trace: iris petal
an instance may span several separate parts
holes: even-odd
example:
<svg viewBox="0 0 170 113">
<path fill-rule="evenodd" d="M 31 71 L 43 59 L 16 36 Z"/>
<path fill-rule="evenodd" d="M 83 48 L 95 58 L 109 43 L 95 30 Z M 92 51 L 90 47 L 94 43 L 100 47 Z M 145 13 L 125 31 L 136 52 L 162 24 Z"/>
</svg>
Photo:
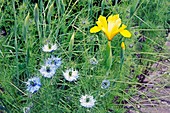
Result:
<svg viewBox="0 0 170 113">
<path fill-rule="evenodd" d="M 102 29 L 100 27 L 96 26 L 95 26 L 90 29 L 90 33 L 95 33 L 100 31 Z"/>
<path fill-rule="evenodd" d="M 108 17 L 108 30 L 110 33 L 116 30 L 120 27 L 121 23 L 121 19 L 120 19 L 118 14 L 116 15 L 112 16 L 114 15 L 112 15 Z"/>
<path fill-rule="evenodd" d="M 119 14 L 115 15 L 114 16 L 112 15 L 108 17 L 108 30 L 109 34 L 108 37 L 109 35 L 108 40 L 110 40 L 111 41 L 115 35 L 119 33 L 119 28 L 121 24 L 121 19 L 119 18 Z"/>
<path fill-rule="evenodd" d="M 120 34 L 125 37 L 128 38 L 132 37 L 131 36 L 131 33 L 127 30 L 123 30 L 119 32 L 121 33 Z"/>
<path fill-rule="evenodd" d="M 125 30 L 123 29 L 127 28 L 127 26 L 123 24 L 122 25 L 120 28 L 120 30 Z"/>
<path fill-rule="evenodd" d="M 115 20 L 119 19 L 119 14 L 115 14 L 117 15 L 110 15 L 108 18 L 108 22 L 111 21 L 117 21 Z"/>
<path fill-rule="evenodd" d="M 101 27 L 105 27 L 103 28 L 107 29 L 107 24 L 106 17 L 105 17 L 101 15 L 100 16 L 98 19 L 99 23 L 100 21 Z"/>
</svg>

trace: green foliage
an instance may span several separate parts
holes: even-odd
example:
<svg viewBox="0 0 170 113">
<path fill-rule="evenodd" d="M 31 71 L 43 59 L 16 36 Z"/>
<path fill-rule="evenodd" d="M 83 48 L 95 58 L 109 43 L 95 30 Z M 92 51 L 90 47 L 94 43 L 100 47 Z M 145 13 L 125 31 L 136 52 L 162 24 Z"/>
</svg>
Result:
<svg viewBox="0 0 170 113">
<path fill-rule="evenodd" d="M 134 0 L 122 0 L 120 3 L 119 0 L 46 0 L 38 0 L 38 3 L 34 3 L 34 0 L 23 0 L 22 2 L 19 0 L 1 0 L 0 3 L 0 72 L 0 111 L 7 112 L 18 113 L 22 112 L 26 107 L 30 107 L 30 111 L 34 113 L 36 112 L 41 113 L 47 112 L 52 113 L 60 112 L 61 113 L 104 113 L 109 112 L 122 113 L 126 111 L 124 102 L 129 100 L 137 91 L 136 85 L 138 84 L 136 76 L 140 74 L 155 62 L 163 57 L 166 57 L 166 50 L 164 46 L 166 30 L 169 28 L 168 17 L 168 1 L 164 0 L 138 0 L 137 2 Z M 95 34 L 90 34 L 89 29 L 96 24 L 97 18 L 101 15 L 108 16 L 112 14 L 119 14 L 122 20 L 122 23 L 127 25 L 132 34 L 132 38 L 131 39 L 122 39 L 122 35 L 116 35 L 110 45 L 112 46 L 107 46 L 107 40 L 102 32 Z M 39 70 L 45 59 L 46 59 L 51 55 L 56 55 L 62 58 L 62 64 L 52 79 L 45 78 L 40 74 Z M 39 76 L 41 79 L 42 86 L 38 92 L 31 94 L 26 91 L 26 86 L 25 82 L 32 76 Z M 96 100 L 95 106 L 91 109 L 82 107 L 79 102 L 80 96 L 86 94 L 92 95 Z M 63 75 L 63 71 L 70 68 L 73 68 L 79 70 L 79 79 L 75 82 L 69 82 L 64 79 Z M 42 47 L 49 41 L 58 44 L 58 49 L 50 54 L 42 52 Z M 108 89 L 101 89 L 101 82 L 106 79 L 112 83 Z M 120 43 L 124 40 L 126 45 L 126 51 L 121 51 Z M 99 64 L 93 65 L 88 61 L 92 58 L 96 58 Z M 6 35 L 3 35 L 2 31 L 6 31 Z M 105 56 L 108 58 L 107 65 Z M 134 73 L 131 72 L 133 66 Z M 109 68 L 109 74 L 106 72 Z"/>
</svg>

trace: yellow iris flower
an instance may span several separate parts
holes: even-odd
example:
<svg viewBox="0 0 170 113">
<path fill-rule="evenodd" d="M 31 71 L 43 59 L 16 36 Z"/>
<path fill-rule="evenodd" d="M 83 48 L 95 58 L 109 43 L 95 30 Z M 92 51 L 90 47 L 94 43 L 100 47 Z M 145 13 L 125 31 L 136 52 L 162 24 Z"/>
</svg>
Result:
<svg viewBox="0 0 170 113">
<path fill-rule="evenodd" d="M 119 18 L 119 14 L 115 15 L 110 15 L 107 19 L 106 21 L 106 17 L 105 17 L 101 15 L 99 17 L 97 23 L 96 21 L 97 26 L 95 26 L 90 29 L 90 33 L 94 33 L 98 32 L 102 30 L 104 32 L 110 42 L 114 37 L 114 36 L 118 34 L 119 33 L 124 36 L 124 37 L 129 38 L 131 37 L 131 33 L 127 30 L 124 29 L 127 27 L 127 26 L 123 24 L 122 25 L 120 28 L 121 23 L 121 19 Z"/>
</svg>

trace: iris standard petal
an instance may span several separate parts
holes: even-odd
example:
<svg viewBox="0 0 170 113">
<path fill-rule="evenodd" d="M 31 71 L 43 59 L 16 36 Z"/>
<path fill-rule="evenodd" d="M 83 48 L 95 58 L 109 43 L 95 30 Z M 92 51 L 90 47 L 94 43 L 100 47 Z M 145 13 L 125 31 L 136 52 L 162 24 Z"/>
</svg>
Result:
<svg viewBox="0 0 170 113">
<path fill-rule="evenodd" d="M 108 21 L 117 21 L 115 20 L 119 19 L 119 14 L 115 14 L 117 15 L 111 15 L 108 17 Z"/>
<path fill-rule="evenodd" d="M 90 29 L 90 33 L 95 33 L 100 31 L 102 29 L 100 27 L 96 26 L 95 26 Z"/>
<path fill-rule="evenodd" d="M 114 15 L 112 15 L 108 17 L 108 32 L 110 32 L 110 33 L 116 30 L 120 27 L 121 23 L 121 19 L 120 19 L 118 14 L 116 15 L 112 16 Z"/>
<path fill-rule="evenodd" d="M 117 30 L 116 30 L 112 32 L 111 33 L 110 38 L 107 38 L 111 41 L 114 37 L 114 36 L 118 34 L 119 32 L 118 28 Z"/>
<path fill-rule="evenodd" d="M 100 15 L 98 19 L 99 24 L 100 22 L 101 27 L 105 27 L 103 28 L 107 29 L 107 24 L 106 17 L 105 17 L 101 15 Z"/>
<path fill-rule="evenodd" d="M 125 37 L 128 38 L 132 37 L 131 36 L 131 33 L 127 30 L 123 30 L 119 32 L 121 33 L 120 34 Z"/>
<path fill-rule="evenodd" d="M 109 35 L 108 40 L 110 40 L 111 41 L 115 35 L 119 33 L 119 28 L 121 24 L 121 19 L 120 19 L 118 14 L 116 15 L 112 16 L 114 15 L 112 15 L 108 17 L 108 29 Z"/>
</svg>

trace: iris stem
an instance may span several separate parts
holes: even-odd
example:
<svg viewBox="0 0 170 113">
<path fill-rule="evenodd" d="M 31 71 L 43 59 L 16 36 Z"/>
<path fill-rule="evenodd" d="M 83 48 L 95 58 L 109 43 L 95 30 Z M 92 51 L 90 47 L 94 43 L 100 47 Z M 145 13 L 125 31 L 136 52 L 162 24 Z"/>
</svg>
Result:
<svg viewBox="0 0 170 113">
<path fill-rule="evenodd" d="M 111 45 L 111 41 L 108 41 L 106 49 L 106 56 L 105 60 L 106 58 L 106 63 L 107 73 L 105 74 L 109 74 L 109 71 L 112 65 L 112 52 Z"/>
</svg>

